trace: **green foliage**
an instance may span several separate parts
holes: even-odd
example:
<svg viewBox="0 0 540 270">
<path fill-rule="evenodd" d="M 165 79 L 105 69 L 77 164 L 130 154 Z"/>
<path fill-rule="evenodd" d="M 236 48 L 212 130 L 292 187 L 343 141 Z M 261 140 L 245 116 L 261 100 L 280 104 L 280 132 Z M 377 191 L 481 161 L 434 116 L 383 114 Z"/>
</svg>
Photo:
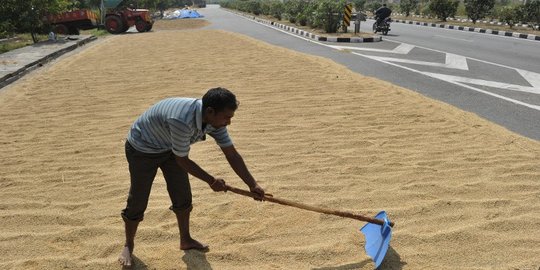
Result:
<svg viewBox="0 0 540 270">
<path fill-rule="evenodd" d="M 404 14 L 408 17 L 412 11 L 416 10 L 416 9 L 418 5 L 418 0 L 401 0 L 400 5 L 399 3 L 399 8 L 401 12 L 406 13 Z"/>
<path fill-rule="evenodd" d="M 298 22 L 301 26 L 305 26 L 308 25 L 315 28 L 319 26 L 315 25 L 314 18 L 315 10 L 317 9 L 317 5 L 316 1 L 307 1 L 304 9 L 300 14 L 298 18 Z"/>
<path fill-rule="evenodd" d="M 284 13 L 284 7 L 283 3 L 279 0 L 271 0 L 270 3 L 270 15 L 279 20 L 283 19 L 282 18 L 282 14 Z"/>
<path fill-rule="evenodd" d="M 519 6 L 505 6 L 498 9 L 497 10 L 497 15 L 500 20 L 505 23 L 509 25 L 511 29 L 515 24 L 519 22 L 520 18 L 520 11 L 521 7 Z"/>
<path fill-rule="evenodd" d="M 429 9 L 430 13 L 437 17 L 439 19 L 445 22 L 448 17 L 454 17 L 456 13 L 459 3 L 459 1 L 455 0 L 431 0 L 429 4 Z"/>
<path fill-rule="evenodd" d="M 366 10 L 371 11 L 369 12 L 375 13 L 375 12 L 378 8 L 382 7 L 382 4 L 378 1 L 373 1 L 368 3 L 367 2 Z"/>
<path fill-rule="evenodd" d="M 306 7 L 309 4 L 305 1 L 301 0 L 288 0 L 283 3 L 284 12 L 284 16 L 292 23 L 296 23 L 298 20 L 302 12 Z"/>
<path fill-rule="evenodd" d="M 523 20 L 527 22 L 530 26 L 535 26 L 537 30 L 540 30 L 539 28 L 540 24 L 540 0 L 535 0 L 529 2 L 524 5 L 523 4 L 522 10 Z"/>
<path fill-rule="evenodd" d="M 341 21 L 343 17 L 344 9 L 346 4 L 345 0 L 319 0 L 317 5 L 313 19 L 315 24 L 321 26 L 326 33 L 336 33 L 340 25 Z"/>
<path fill-rule="evenodd" d="M 48 27 L 43 23 L 42 19 L 48 14 L 52 14 L 60 12 L 66 9 L 69 5 L 68 0 L 28 0 L 24 1 L 16 0 L 2 0 L 2 5 L 0 5 L 0 16 L 2 20 L 0 32 L 5 33 L 6 36 L 15 33 L 31 33 L 34 41 L 37 42 L 37 38 L 36 33 L 44 33 L 49 31 Z"/>
<path fill-rule="evenodd" d="M 352 3 L 357 12 L 364 10 L 365 4 L 366 4 L 366 0 L 350 0 L 352 1 L 348 1 Z"/>
<path fill-rule="evenodd" d="M 492 10 L 495 4 L 495 0 L 464 0 L 466 14 L 473 22 L 475 24 L 477 20 L 482 19 Z"/>
</svg>

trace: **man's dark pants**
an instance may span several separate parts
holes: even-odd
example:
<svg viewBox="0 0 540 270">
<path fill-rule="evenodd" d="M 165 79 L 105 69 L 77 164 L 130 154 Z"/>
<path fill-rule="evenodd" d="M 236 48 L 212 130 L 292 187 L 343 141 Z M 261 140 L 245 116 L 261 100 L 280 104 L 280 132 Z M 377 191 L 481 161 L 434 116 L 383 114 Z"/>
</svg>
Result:
<svg viewBox="0 0 540 270">
<path fill-rule="evenodd" d="M 156 175 L 158 167 L 162 170 L 167 185 L 167 189 L 172 203 L 170 209 L 176 213 L 192 208 L 192 197 L 188 174 L 176 163 L 174 154 L 170 151 L 164 153 L 152 154 L 140 152 L 134 148 L 126 141 L 125 148 L 126 158 L 128 159 L 131 182 L 126 208 L 122 210 L 121 215 L 125 221 L 142 221 L 144 217 L 144 213 L 147 207 L 152 184 Z"/>
</svg>

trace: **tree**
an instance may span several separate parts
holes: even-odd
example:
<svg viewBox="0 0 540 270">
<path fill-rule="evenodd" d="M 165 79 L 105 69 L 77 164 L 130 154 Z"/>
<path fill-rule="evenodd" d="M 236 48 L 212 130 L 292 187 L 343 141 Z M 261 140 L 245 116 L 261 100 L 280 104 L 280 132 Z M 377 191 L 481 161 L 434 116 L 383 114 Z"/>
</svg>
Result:
<svg viewBox="0 0 540 270">
<path fill-rule="evenodd" d="M 382 6 L 382 4 L 378 1 L 374 1 L 367 3 L 367 5 L 366 9 L 368 9 L 366 10 L 373 12 L 371 13 L 375 13 L 376 10 Z"/>
<path fill-rule="evenodd" d="M 352 3 L 357 12 L 361 12 L 360 11 L 364 10 L 364 7 L 366 3 L 366 0 L 351 0 L 350 2 Z"/>
<path fill-rule="evenodd" d="M 495 4 L 495 0 L 464 0 L 465 8 L 466 13 L 471 20 L 473 21 L 473 24 L 475 24 L 477 20 L 482 19 L 492 10 Z"/>
<path fill-rule="evenodd" d="M 458 5 L 459 5 L 459 1 L 449 0 L 431 0 L 429 4 L 429 9 L 431 13 L 441 20 L 445 22 L 448 17 L 454 17 L 456 13 Z"/>
<path fill-rule="evenodd" d="M 340 25 L 346 3 L 345 0 L 337 0 L 339 1 L 331 0 L 320 0 L 315 11 L 314 19 L 316 24 L 322 26 L 326 33 L 336 33 Z"/>
<path fill-rule="evenodd" d="M 400 4 L 399 5 L 401 12 L 405 13 L 406 17 L 408 17 L 412 11 L 416 10 L 418 4 L 418 0 L 401 0 Z"/>
<path fill-rule="evenodd" d="M 498 12 L 499 19 L 509 25 L 510 29 L 511 28 L 519 21 L 519 14 L 520 6 L 506 6 L 501 8 Z"/>
<path fill-rule="evenodd" d="M 8 33 L 31 33 L 34 43 L 38 42 L 36 34 L 39 33 L 46 33 L 48 30 L 42 19 L 49 14 L 55 14 L 65 10 L 71 5 L 67 0 L 28 0 L 24 1 L 16 0 L 2 0 L 2 5 L 0 5 L 0 17 L 3 18 L 0 27 L 7 27 L 7 29 L 0 29 Z"/>
<path fill-rule="evenodd" d="M 534 28 L 539 29 L 540 23 L 540 0 L 534 0 L 536 1 L 531 1 L 523 5 L 523 16 L 524 21 L 527 21 L 530 26 L 536 26 L 532 28 Z"/>
</svg>

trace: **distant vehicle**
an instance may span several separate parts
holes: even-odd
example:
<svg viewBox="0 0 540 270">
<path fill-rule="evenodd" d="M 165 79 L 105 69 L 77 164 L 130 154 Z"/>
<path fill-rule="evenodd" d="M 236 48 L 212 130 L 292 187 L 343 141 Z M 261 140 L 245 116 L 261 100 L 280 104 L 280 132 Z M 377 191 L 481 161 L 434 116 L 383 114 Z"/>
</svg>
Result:
<svg viewBox="0 0 540 270">
<path fill-rule="evenodd" d="M 154 22 L 148 9 L 138 9 L 123 5 L 124 0 L 104 0 L 104 5 L 106 10 L 104 27 L 109 33 L 116 34 L 126 32 L 131 26 L 135 26 L 138 32 L 146 32 L 151 30 Z M 54 15 L 50 15 L 46 17 L 45 21 L 52 25 L 53 31 L 58 34 L 71 35 L 78 35 L 80 30 L 85 30 L 99 27 L 98 16 L 90 10 L 79 10 L 69 11 Z"/>
<path fill-rule="evenodd" d="M 98 16 L 93 12 L 89 10 L 75 10 L 53 15 L 49 15 L 44 20 L 53 26 L 53 32 L 64 35 L 79 35 L 79 31 L 80 29 L 84 30 L 96 28 L 98 27 Z"/>
<path fill-rule="evenodd" d="M 129 7 L 124 7 L 120 8 L 114 8 L 107 12 L 105 19 L 105 28 L 109 33 L 116 34 L 122 33 L 127 31 L 131 26 L 135 25 L 138 32 L 146 32 L 151 30 L 154 22 L 150 14 L 149 10 L 145 9 L 133 9 Z"/>
<path fill-rule="evenodd" d="M 375 33 L 380 32 L 384 35 L 387 35 L 390 30 L 390 22 L 392 21 L 390 17 L 388 17 L 379 22 L 377 19 L 373 25 L 373 32 Z"/>
</svg>

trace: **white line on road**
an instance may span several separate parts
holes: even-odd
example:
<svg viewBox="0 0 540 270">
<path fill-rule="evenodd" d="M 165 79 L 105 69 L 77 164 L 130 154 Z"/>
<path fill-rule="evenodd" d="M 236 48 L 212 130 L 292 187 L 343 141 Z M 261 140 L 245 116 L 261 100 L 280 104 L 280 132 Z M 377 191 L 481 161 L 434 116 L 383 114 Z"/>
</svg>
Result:
<svg viewBox="0 0 540 270">
<path fill-rule="evenodd" d="M 515 99 L 510 98 L 500 95 L 487 91 L 467 85 L 458 81 L 452 81 L 450 80 L 445 82 L 451 83 L 468 89 L 469 89 L 488 95 L 501 99 L 520 105 L 539 111 L 540 111 L 540 106 L 523 102 Z M 376 57 L 371 56 L 353 52 L 354 54 L 368 58 L 373 60 L 378 61 L 394 66 L 413 72 L 420 74 L 440 80 L 440 78 L 435 77 L 431 76 L 431 73 L 427 72 L 423 72 L 397 64 L 390 62 L 376 59 Z M 441 74 L 436 74 L 439 75 Z"/>
<path fill-rule="evenodd" d="M 540 94 L 540 88 L 537 88 L 512 84 L 484 80 L 450 75 L 434 73 L 429 72 L 425 72 L 424 74 L 434 78 L 438 78 L 445 81 L 450 81 L 459 82 L 477 85 L 497 88 L 514 91 L 524 92 L 536 94 Z"/>
<path fill-rule="evenodd" d="M 427 62 L 426 61 L 414 60 L 398 58 L 386 57 L 374 56 L 371 58 L 383 61 L 396 62 L 408 64 L 414 64 L 426 66 L 440 67 L 444 68 L 464 70 L 468 70 L 468 66 L 465 58 L 457 55 L 447 54 L 445 63 Z M 361 55 L 363 54 L 358 54 Z"/>
<path fill-rule="evenodd" d="M 468 39 L 464 39 L 451 37 L 440 35 L 435 35 L 433 36 L 442 38 L 455 40 L 469 42 L 475 42 L 472 40 Z"/>
<path fill-rule="evenodd" d="M 325 45 L 331 48 L 339 50 L 357 50 L 375 52 L 392 53 L 406 55 L 416 46 L 408 44 L 402 43 L 400 45 L 395 48 L 391 50 L 383 49 L 368 48 L 360 47 L 349 46 L 335 45 L 330 45 L 322 44 Z"/>
<path fill-rule="evenodd" d="M 447 82 L 488 95 L 501 99 L 539 111 L 540 111 L 540 106 L 532 104 L 527 103 L 490 92 L 461 83 L 457 81 L 447 81 Z M 535 88 L 537 88 L 536 83 L 540 84 L 538 77 L 540 76 L 540 74 L 528 71 L 522 70 L 499 64 L 493 63 L 486 61 L 469 57 L 466 58 L 497 66 L 504 67 L 510 69 L 515 70 L 521 74 L 521 75 L 526 74 L 526 76 L 522 76 L 528 80 L 531 85 Z M 326 47 L 337 49 L 338 46 L 330 45 L 300 36 L 280 29 L 275 27 L 252 20 L 236 14 L 234 14 L 245 19 L 252 21 L 261 25 L 284 33 L 303 40 Z M 430 77 L 437 79 L 439 79 L 431 76 L 425 72 L 423 72 L 397 64 L 388 61 L 375 59 L 377 57 L 361 54 L 362 53 L 351 52 L 354 54 L 391 65 L 407 70 Z M 409 45 L 412 46 L 446 54 L 446 52 L 414 45 Z M 396 43 L 405 44 L 401 42 L 389 39 L 385 39 Z M 530 81 L 527 79 L 534 78 Z"/>
</svg>

